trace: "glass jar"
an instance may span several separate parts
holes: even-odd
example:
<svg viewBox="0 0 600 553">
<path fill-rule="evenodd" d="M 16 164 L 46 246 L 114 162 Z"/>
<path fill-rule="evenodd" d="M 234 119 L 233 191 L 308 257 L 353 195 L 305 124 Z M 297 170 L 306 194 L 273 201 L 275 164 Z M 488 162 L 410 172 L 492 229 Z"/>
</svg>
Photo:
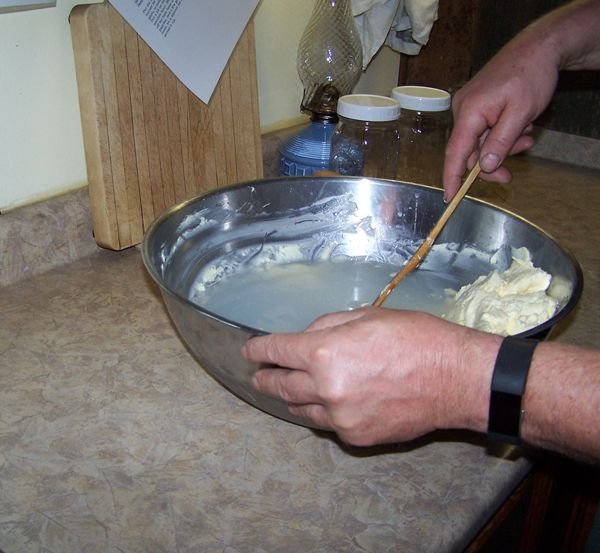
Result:
<svg viewBox="0 0 600 553">
<path fill-rule="evenodd" d="M 400 104 L 394 99 L 384 96 L 365 94 L 353 94 L 342 96 L 338 102 L 337 109 L 339 120 L 332 136 L 329 169 L 342 175 L 355 176 L 365 176 L 381 178 L 394 178 L 397 170 L 399 143 L 399 134 L 397 122 L 400 114 Z"/>
<path fill-rule="evenodd" d="M 399 86 L 392 89 L 392 97 L 399 102 L 401 109 L 399 120 L 400 146 L 396 178 L 400 180 L 433 186 L 442 187 L 443 168 L 445 151 L 451 128 L 451 114 L 450 110 L 451 100 L 450 94 L 444 90 L 422 86 Z"/>
</svg>

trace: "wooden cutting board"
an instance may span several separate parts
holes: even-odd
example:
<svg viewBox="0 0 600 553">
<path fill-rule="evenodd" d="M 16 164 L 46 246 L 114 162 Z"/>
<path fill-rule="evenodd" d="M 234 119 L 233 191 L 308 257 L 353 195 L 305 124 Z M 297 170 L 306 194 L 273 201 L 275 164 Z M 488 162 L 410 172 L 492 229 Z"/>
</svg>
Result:
<svg viewBox="0 0 600 553">
<path fill-rule="evenodd" d="M 249 23 L 239 41 L 209 103 L 205 104 L 187 89 L 110 4 L 106 3 L 76 6 L 71 13 L 70 22 L 75 60 L 94 236 L 99 246 L 119 250 L 140 243 L 148 226 L 164 210 L 180 202 L 217 187 L 263 177 L 258 108 L 258 99 L 253 24 Z"/>
</svg>

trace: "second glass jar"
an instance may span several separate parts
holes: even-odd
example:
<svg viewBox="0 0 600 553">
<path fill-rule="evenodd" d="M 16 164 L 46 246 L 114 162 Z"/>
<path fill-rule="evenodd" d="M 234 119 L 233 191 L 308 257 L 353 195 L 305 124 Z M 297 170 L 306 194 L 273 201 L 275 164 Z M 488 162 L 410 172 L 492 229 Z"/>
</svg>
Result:
<svg viewBox="0 0 600 553">
<path fill-rule="evenodd" d="M 433 186 L 442 187 L 442 181 L 445 150 L 451 128 L 451 115 L 450 111 L 451 99 L 450 95 L 446 90 L 422 86 L 399 86 L 392 89 L 392 97 L 399 102 L 401 109 L 398 125 L 400 133 L 400 148 L 396 178 L 400 180 Z"/>
<path fill-rule="evenodd" d="M 342 175 L 355 176 L 366 176 L 378 178 L 395 178 L 397 167 L 400 135 L 397 122 L 400 114 L 400 104 L 391 97 L 366 94 L 352 94 L 343 96 L 338 101 L 337 110 L 339 121 L 332 136 L 329 169 Z"/>
</svg>

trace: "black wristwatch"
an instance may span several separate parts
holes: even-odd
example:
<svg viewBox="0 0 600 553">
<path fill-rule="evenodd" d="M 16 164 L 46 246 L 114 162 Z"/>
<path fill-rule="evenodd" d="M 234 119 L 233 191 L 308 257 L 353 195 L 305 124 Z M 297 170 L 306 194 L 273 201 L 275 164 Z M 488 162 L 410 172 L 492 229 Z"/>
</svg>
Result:
<svg viewBox="0 0 600 553">
<path fill-rule="evenodd" d="M 517 445 L 521 444 L 520 435 L 520 428 L 522 416 L 522 399 L 525 389 L 530 365 L 535 349 L 539 342 L 533 339 L 526 339 L 509 336 L 504 338 L 498 352 L 492 377 L 488 425 L 488 437 L 493 440 Z"/>
</svg>

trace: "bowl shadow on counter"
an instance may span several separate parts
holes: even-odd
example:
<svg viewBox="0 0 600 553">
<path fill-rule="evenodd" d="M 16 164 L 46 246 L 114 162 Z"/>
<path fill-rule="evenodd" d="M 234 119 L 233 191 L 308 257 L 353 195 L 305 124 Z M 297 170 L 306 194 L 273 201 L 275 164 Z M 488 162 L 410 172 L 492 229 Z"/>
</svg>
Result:
<svg viewBox="0 0 600 553">
<path fill-rule="evenodd" d="M 409 453 L 434 444 L 455 444 L 460 443 L 485 448 L 487 456 L 513 461 L 524 458 L 534 462 L 537 452 L 525 446 L 519 447 L 513 445 L 490 441 L 485 434 L 467 430 L 437 430 L 409 441 L 374 445 L 370 446 L 355 446 L 345 443 L 333 432 L 308 428 L 313 434 L 321 439 L 333 441 L 348 454 L 357 458 L 366 458 L 383 455 Z"/>
</svg>

